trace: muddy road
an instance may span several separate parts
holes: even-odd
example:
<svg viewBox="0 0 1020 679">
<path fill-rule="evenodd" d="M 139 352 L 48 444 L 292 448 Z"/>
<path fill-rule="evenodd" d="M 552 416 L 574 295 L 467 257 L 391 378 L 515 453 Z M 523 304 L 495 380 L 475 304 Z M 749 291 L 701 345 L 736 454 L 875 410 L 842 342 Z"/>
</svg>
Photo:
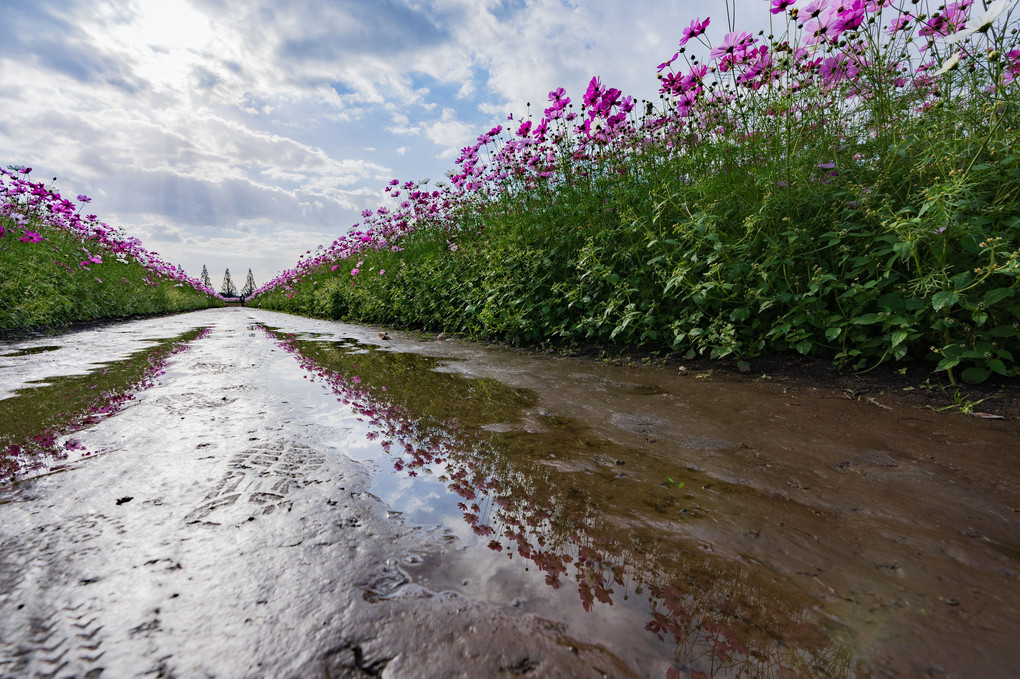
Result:
<svg viewBox="0 0 1020 679">
<path fill-rule="evenodd" d="M 731 677 L 1012 676 L 1020 664 L 1018 424 L 1009 420 L 983 420 L 783 383 L 648 367 L 622 367 L 412 336 L 243 308 L 226 308 L 0 345 L 0 446 L 9 469 L 20 464 L 20 480 L 0 485 L 0 677 Z"/>
</svg>

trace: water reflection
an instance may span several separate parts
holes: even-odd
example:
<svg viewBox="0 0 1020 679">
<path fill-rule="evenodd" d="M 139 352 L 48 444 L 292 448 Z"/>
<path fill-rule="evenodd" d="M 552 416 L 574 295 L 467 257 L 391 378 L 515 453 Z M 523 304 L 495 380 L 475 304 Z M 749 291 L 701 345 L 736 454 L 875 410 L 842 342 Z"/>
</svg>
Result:
<svg viewBox="0 0 1020 679">
<path fill-rule="evenodd" d="M 208 334 L 209 328 L 197 328 L 168 339 L 158 341 L 152 346 L 134 353 L 128 359 L 102 365 L 85 375 L 49 378 L 18 390 L 15 396 L 0 400 L 0 482 L 42 469 L 56 461 L 66 459 L 72 451 L 84 457 L 92 454 L 76 438 L 59 439 L 87 427 L 91 426 L 123 409 L 141 391 L 150 387 L 162 373 L 169 357 L 187 348 L 188 343 Z M 40 347 L 38 351 L 54 349 L 58 347 Z M 25 350 L 15 355 L 39 352 Z"/>
<path fill-rule="evenodd" d="M 60 346 L 53 346 L 47 345 L 45 346 L 39 346 L 20 349 L 6 354 L 0 354 L 0 357 L 18 357 L 43 353 L 60 349 Z"/>
<path fill-rule="evenodd" d="M 260 326 L 368 425 L 368 437 L 385 450 L 403 481 L 384 481 L 427 503 L 438 482 L 454 495 L 465 525 L 492 551 L 539 569 L 547 586 L 558 590 L 575 587 L 583 611 L 613 606 L 636 610 L 645 627 L 629 630 L 624 640 L 614 628 L 613 640 L 641 654 L 652 638 L 667 664 L 666 677 L 731 676 L 758 677 L 855 676 L 869 672 L 840 639 L 845 631 L 813 610 L 813 602 L 774 584 L 768 574 L 717 556 L 685 528 L 712 516 L 712 493 L 738 495 L 742 490 L 713 483 L 690 470 L 685 477 L 648 478 L 626 466 L 638 452 L 598 437 L 579 421 L 533 413 L 538 401 L 534 392 L 437 370 L 438 361 L 418 355 L 379 351 L 348 341 L 305 339 Z M 406 479 L 429 478 L 416 489 Z"/>
</svg>

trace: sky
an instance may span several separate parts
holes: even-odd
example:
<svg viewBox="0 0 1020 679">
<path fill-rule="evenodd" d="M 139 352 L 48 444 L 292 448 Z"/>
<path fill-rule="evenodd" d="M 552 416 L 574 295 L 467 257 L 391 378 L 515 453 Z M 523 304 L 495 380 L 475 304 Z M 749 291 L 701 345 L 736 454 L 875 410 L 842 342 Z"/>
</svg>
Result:
<svg viewBox="0 0 1020 679">
<path fill-rule="evenodd" d="M 674 54 L 684 26 L 711 11 L 710 35 L 720 38 L 727 23 L 724 3 L 683 0 L 0 0 L 0 164 L 31 166 L 33 181 L 56 179 L 55 187 L 63 196 L 89 195 L 89 210 L 196 278 L 206 265 L 217 289 L 227 268 L 240 285 L 250 267 L 259 285 L 295 264 L 301 254 L 348 231 L 364 210 L 392 204 L 382 190 L 389 180 L 442 179 L 463 147 L 512 113 L 520 119 L 530 102 L 539 115 L 551 90 L 561 86 L 578 102 L 592 76 L 637 98 L 658 100 L 657 65 Z M 768 24 L 767 0 L 737 0 L 737 27 L 747 30 Z"/>
</svg>

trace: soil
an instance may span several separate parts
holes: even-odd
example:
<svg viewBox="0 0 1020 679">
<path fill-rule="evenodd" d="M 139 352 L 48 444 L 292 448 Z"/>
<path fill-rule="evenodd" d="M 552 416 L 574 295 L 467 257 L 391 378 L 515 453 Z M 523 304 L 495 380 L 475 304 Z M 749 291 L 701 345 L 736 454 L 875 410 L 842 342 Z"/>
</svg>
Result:
<svg viewBox="0 0 1020 679">
<path fill-rule="evenodd" d="M 791 353 L 771 353 L 749 360 L 743 368 L 738 361 L 728 359 L 686 358 L 676 353 L 649 351 L 633 348 L 607 349 L 599 346 L 542 348 L 516 347 L 491 342 L 487 344 L 502 346 L 527 353 L 544 353 L 583 358 L 619 366 L 642 366 L 678 367 L 700 375 L 710 371 L 739 380 L 752 381 L 775 380 L 808 388 L 836 391 L 854 399 L 890 398 L 901 404 L 969 415 L 986 411 L 1011 419 L 1020 418 L 1020 378 L 994 375 L 981 384 L 970 384 L 957 380 L 955 385 L 946 372 L 933 373 L 929 366 L 913 363 L 900 366 L 881 364 L 862 370 L 840 367 L 825 359 Z M 444 334 L 443 339 L 455 341 L 470 341 L 465 338 L 451 337 Z M 426 341 L 435 335 L 416 333 Z"/>
</svg>

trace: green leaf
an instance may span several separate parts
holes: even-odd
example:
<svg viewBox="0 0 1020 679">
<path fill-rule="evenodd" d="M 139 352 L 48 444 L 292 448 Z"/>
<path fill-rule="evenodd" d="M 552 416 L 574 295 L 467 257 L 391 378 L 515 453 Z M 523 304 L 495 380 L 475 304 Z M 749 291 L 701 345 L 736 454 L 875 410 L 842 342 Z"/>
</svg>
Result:
<svg viewBox="0 0 1020 679">
<path fill-rule="evenodd" d="M 736 322 L 744 321 L 751 316 L 751 310 L 746 307 L 740 307 L 732 312 L 730 315 L 730 320 Z"/>
<path fill-rule="evenodd" d="M 956 275 L 951 279 L 954 287 L 958 289 L 966 287 L 973 277 L 973 272 L 967 271 Z"/>
<path fill-rule="evenodd" d="M 997 373 L 1003 375 L 1008 375 L 1007 370 L 1005 365 L 1002 360 L 996 359 L 989 359 L 987 362 L 987 366 L 992 370 Z"/>
<path fill-rule="evenodd" d="M 904 301 L 900 294 L 896 293 L 886 293 L 877 300 L 878 305 L 887 311 L 892 312 L 902 311 L 905 307 Z"/>
<path fill-rule="evenodd" d="M 967 349 L 963 344 L 951 344 L 942 348 L 942 355 L 948 358 L 960 358 Z"/>
<path fill-rule="evenodd" d="M 935 294 L 932 298 L 932 306 L 936 311 L 956 303 L 959 301 L 959 296 L 954 290 L 946 290 Z"/>
<path fill-rule="evenodd" d="M 795 347 L 798 352 L 805 355 L 808 354 L 813 346 L 813 343 L 809 340 L 803 340 L 805 341 L 798 342 Z"/>
<path fill-rule="evenodd" d="M 842 328 L 836 327 L 829 327 L 825 332 L 825 336 L 827 340 L 832 341 L 836 339 L 840 334 L 842 332 Z"/>
<path fill-rule="evenodd" d="M 1008 288 L 997 288 L 987 292 L 983 300 L 986 307 L 991 306 L 1009 297 L 1012 297 L 1014 293 L 1012 289 Z"/>
<path fill-rule="evenodd" d="M 900 258 L 905 259 L 909 258 L 911 256 L 913 249 L 913 243 L 909 241 L 899 241 L 893 245 L 893 250 Z"/>
<path fill-rule="evenodd" d="M 972 384 L 977 384 L 985 381 L 990 374 L 988 370 L 984 368 L 973 367 L 962 371 L 961 378 L 965 381 Z"/>
<path fill-rule="evenodd" d="M 1018 335 L 1018 330 L 1012 326 L 1006 325 L 998 326 L 992 329 L 989 333 L 992 337 L 1014 337 Z"/>
<path fill-rule="evenodd" d="M 876 323 L 881 319 L 877 314 L 872 313 L 870 314 L 866 314 L 852 319 L 852 322 L 859 325 L 868 325 Z"/>
<path fill-rule="evenodd" d="M 947 357 L 941 360 L 935 369 L 935 373 L 943 370 L 947 370 L 954 367 L 959 364 L 961 359 L 956 357 L 951 358 Z"/>
<path fill-rule="evenodd" d="M 892 333 L 891 336 L 892 343 L 891 346 L 895 347 L 901 343 L 907 338 L 909 334 L 907 331 L 900 330 Z"/>
</svg>

